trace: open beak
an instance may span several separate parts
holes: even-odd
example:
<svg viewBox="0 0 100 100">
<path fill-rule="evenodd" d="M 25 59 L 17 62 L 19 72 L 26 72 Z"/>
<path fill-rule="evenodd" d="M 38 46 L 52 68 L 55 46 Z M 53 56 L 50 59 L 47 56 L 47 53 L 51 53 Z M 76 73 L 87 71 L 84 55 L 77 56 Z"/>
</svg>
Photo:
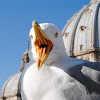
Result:
<svg viewBox="0 0 100 100">
<path fill-rule="evenodd" d="M 38 56 L 38 60 L 37 65 L 38 69 L 40 69 L 44 61 L 47 59 L 50 52 L 52 50 L 53 44 L 51 41 L 44 32 L 41 28 L 39 24 L 38 25 L 37 21 L 33 21 L 33 23 L 32 23 L 35 33 L 35 44 L 36 52 Z"/>
</svg>

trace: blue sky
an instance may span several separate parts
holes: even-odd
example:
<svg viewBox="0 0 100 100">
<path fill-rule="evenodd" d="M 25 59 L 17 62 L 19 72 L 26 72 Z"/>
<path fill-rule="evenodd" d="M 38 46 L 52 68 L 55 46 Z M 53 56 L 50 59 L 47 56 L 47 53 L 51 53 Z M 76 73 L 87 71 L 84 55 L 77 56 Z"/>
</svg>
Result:
<svg viewBox="0 0 100 100">
<path fill-rule="evenodd" d="M 0 0 L 0 94 L 3 85 L 5 82 L 9 77 L 10 76 L 18 71 L 19 71 L 21 64 L 21 60 L 22 56 L 25 51 L 27 47 L 27 41 L 29 41 L 29 33 L 30 29 L 32 26 L 32 21 L 37 19 L 38 23 L 42 23 L 46 22 L 49 23 L 53 23 L 57 25 L 60 29 L 61 30 L 63 29 L 67 21 L 68 20 L 78 11 L 85 5 L 86 5 L 91 1 L 89 0 Z"/>
</svg>

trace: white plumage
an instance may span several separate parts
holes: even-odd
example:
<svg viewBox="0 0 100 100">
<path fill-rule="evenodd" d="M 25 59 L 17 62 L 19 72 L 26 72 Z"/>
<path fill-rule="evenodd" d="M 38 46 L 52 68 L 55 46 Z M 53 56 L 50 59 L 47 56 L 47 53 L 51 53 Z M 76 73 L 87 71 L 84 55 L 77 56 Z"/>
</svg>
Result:
<svg viewBox="0 0 100 100">
<path fill-rule="evenodd" d="M 37 66 L 37 62 L 38 58 L 35 46 L 35 42 L 36 38 L 34 28 L 32 27 L 30 31 L 30 36 L 32 36 L 30 52 L 30 61 L 26 66 L 24 71 L 22 75 L 21 86 L 21 91 L 22 99 L 25 100 L 100 100 L 100 64 L 96 63 L 92 63 L 87 61 L 81 60 L 76 59 L 68 57 L 66 54 L 62 38 L 60 30 L 54 24 L 46 23 L 42 23 L 44 24 L 40 24 L 40 26 L 41 28 L 52 42 L 53 43 L 53 47 L 49 54 L 47 59 L 44 62 L 41 68 L 38 70 Z M 55 34 L 58 33 L 58 37 L 55 37 Z"/>
</svg>

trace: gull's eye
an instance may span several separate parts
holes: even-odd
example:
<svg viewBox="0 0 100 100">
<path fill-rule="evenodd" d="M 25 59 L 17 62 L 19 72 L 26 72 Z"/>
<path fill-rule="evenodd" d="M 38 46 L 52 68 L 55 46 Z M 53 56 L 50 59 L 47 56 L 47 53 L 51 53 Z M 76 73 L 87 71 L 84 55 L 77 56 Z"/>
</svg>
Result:
<svg viewBox="0 0 100 100">
<path fill-rule="evenodd" d="M 30 35 L 30 38 L 33 39 L 33 37 L 34 36 Z"/>
<path fill-rule="evenodd" d="M 58 37 L 58 33 L 56 31 L 55 35 L 56 39 Z"/>
</svg>

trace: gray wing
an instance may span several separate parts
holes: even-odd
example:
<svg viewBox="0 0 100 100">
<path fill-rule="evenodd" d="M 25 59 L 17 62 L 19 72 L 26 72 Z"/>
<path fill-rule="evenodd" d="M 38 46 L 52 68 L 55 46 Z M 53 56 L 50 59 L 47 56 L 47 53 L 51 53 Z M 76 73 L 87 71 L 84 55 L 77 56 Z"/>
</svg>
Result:
<svg viewBox="0 0 100 100">
<path fill-rule="evenodd" d="M 90 96 L 91 99 L 88 98 L 88 100 L 99 100 L 100 98 L 100 63 L 96 63 L 88 62 L 88 61 L 84 63 L 84 60 L 83 63 L 77 65 L 69 69 L 69 73 L 68 74 L 72 77 L 77 81 L 78 81 L 78 85 L 80 85 L 80 84 L 84 86 L 84 88 L 86 88 L 87 95 L 91 95 Z"/>
</svg>

